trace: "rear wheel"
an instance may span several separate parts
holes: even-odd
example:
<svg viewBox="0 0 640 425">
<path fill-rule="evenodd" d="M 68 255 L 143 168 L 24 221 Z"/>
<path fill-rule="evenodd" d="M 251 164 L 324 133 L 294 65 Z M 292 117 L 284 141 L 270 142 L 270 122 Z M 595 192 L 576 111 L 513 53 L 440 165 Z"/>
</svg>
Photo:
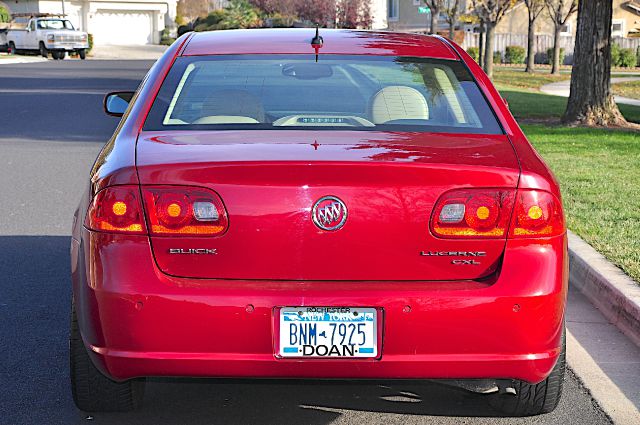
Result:
<svg viewBox="0 0 640 425">
<path fill-rule="evenodd" d="M 14 42 L 12 41 L 10 42 L 9 43 L 9 50 L 11 54 L 17 54 L 17 50 Z"/>
<path fill-rule="evenodd" d="M 40 42 L 39 47 L 39 51 L 41 56 L 45 58 L 49 57 L 48 56 L 48 51 L 45 46 L 43 42 Z"/>
<path fill-rule="evenodd" d="M 563 332 L 562 345 L 562 350 L 558 360 L 550 375 L 543 381 L 537 384 L 531 384 L 520 381 L 512 381 L 500 390 L 500 394 L 492 396 L 491 403 L 496 410 L 511 416 L 529 416 L 552 412 L 557 406 L 560 400 L 562 391 L 566 362 L 566 342 L 564 333 Z M 515 394 L 509 393 L 509 390 L 515 390 Z M 506 392 L 505 387 L 509 389 Z"/>
<path fill-rule="evenodd" d="M 72 302 L 71 324 L 69 345 L 71 389 L 75 404 L 80 410 L 88 412 L 109 411 L 128 411 L 133 410 L 141 406 L 144 394 L 145 380 L 139 379 L 122 382 L 116 382 L 103 375 L 94 365 L 89 356 L 81 338 L 74 307 Z"/>
</svg>

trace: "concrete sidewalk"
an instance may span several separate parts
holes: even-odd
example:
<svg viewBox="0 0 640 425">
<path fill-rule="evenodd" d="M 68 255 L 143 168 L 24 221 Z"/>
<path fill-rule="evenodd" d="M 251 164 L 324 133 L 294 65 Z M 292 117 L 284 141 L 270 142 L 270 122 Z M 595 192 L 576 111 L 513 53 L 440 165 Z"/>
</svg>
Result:
<svg viewBox="0 0 640 425">
<path fill-rule="evenodd" d="M 624 335 L 599 312 L 580 291 L 570 286 L 566 317 L 566 324 L 568 332 L 567 345 L 568 365 L 589 390 L 594 398 L 616 424 L 629 424 L 640 423 L 640 348 Z"/>
<path fill-rule="evenodd" d="M 547 84 L 540 87 L 540 91 L 546 94 L 565 97 L 569 97 L 570 89 L 570 80 L 569 80 Z M 616 103 L 640 106 L 640 100 L 628 98 L 620 96 L 614 96 Z M 617 77 L 615 78 L 611 78 L 611 83 L 617 83 L 635 81 L 640 81 L 640 77 Z"/>
<path fill-rule="evenodd" d="M 0 65 L 7 64 L 16 64 L 31 63 L 44 62 L 48 60 L 40 56 L 24 56 L 20 55 L 0 54 Z"/>
<path fill-rule="evenodd" d="M 102 45 L 94 47 L 88 59 L 100 59 L 123 60 L 157 60 L 169 46 L 157 45 L 133 45 L 129 46 L 109 45 Z"/>
</svg>

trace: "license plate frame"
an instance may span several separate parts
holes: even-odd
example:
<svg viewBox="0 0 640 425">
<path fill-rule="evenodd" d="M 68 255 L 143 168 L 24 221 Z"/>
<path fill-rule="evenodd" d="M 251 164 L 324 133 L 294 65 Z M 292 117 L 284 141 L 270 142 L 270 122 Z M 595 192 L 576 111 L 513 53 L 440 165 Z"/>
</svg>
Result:
<svg viewBox="0 0 640 425">
<path fill-rule="evenodd" d="M 382 314 L 380 310 L 372 307 L 297 306 L 277 307 L 274 323 L 275 356 L 282 359 L 358 359 L 362 360 L 380 358 L 381 339 L 379 333 L 379 324 Z M 308 341 L 292 341 L 291 328 L 293 323 L 298 324 L 298 329 Z M 311 338 L 311 325 L 315 325 L 315 343 L 303 344 L 301 342 L 314 342 Z M 306 333 L 300 330 L 305 328 L 306 323 Z"/>
</svg>

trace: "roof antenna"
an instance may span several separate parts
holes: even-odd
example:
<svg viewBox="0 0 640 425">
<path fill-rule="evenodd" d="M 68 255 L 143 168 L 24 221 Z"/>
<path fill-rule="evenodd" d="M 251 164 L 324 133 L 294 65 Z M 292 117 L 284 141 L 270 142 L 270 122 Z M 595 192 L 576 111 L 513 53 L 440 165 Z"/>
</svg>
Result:
<svg viewBox="0 0 640 425">
<path fill-rule="evenodd" d="M 323 45 L 323 39 L 319 34 L 319 27 L 317 24 L 316 28 L 316 32 L 314 36 L 311 41 L 311 44 L 315 51 L 315 56 L 316 62 L 318 62 L 318 58 L 319 50 Z"/>
</svg>

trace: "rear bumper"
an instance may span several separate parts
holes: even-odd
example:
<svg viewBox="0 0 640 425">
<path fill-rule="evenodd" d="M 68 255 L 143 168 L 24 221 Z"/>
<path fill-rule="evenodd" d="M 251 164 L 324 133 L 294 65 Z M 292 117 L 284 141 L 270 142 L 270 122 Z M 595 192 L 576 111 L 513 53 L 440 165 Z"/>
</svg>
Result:
<svg viewBox="0 0 640 425">
<path fill-rule="evenodd" d="M 489 282 L 320 282 L 207 280 L 172 278 L 156 269 L 147 237 L 97 234 L 83 229 L 82 242 L 72 241 L 72 268 L 74 297 L 83 339 L 96 365 L 106 374 L 118 380 L 141 376 L 342 378 L 441 379 L 509 378 L 538 383 L 549 374 L 559 356 L 567 282 L 566 240 L 564 236 L 536 242 L 508 241 L 501 273 Z M 274 354 L 274 329 L 277 325 L 276 306 L 348 306 L 377 307 L 382 314 L 381 356 L 377 359 L 355 360 L 306 360 L 278 359 Z"/>
</svg>

